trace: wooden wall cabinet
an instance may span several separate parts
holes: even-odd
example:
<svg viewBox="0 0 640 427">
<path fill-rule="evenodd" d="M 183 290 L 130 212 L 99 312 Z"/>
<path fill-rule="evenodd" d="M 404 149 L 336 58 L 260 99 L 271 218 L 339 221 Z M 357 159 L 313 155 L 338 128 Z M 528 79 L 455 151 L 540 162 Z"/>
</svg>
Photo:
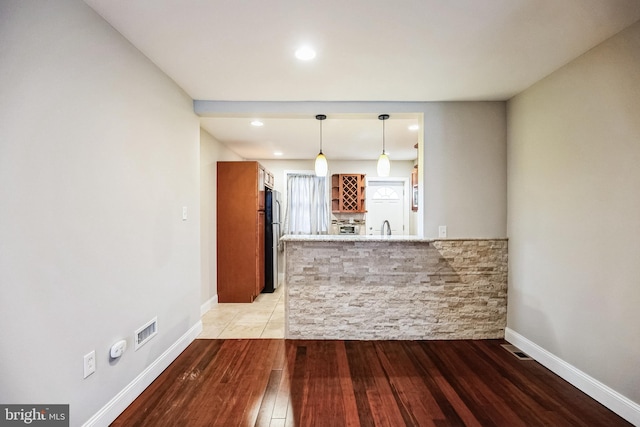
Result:
<svg viewBox="0 0 640 427">
<path fill-rule="evenodd" d="M 274 175 L 270 172 L 266 170 L 265 171 L 265 186 L 272 189 L 274 188 L 275 182 Z"/>
<path fill-rule="evenodd" d="M 366 213 L 365 198 L 365 187 L 366 183 L 365 179 L 366 175 L 362 174 L 334 174 L 331 181 L 332 189 L 332 211 L 335 213 Z"/>
<path fill-rule="evenodd" d="M 218 299 L 219 303 L 250 303 L 260 294 L 265 284 L 265 262 L 264 239 L 265 226 L 264 197 L 267 172 L 258 162 L 252 161 L 243 162 L 217 162 L 217 277 Z"/>
<path fill-rule="evenodd" d="M 411 179 L 412 201 L 412 211 L 416 212 L 417 210 L 418 212 L 418 166 L 416 165 L 413 169 L 411 175 Z"/>
</svg>

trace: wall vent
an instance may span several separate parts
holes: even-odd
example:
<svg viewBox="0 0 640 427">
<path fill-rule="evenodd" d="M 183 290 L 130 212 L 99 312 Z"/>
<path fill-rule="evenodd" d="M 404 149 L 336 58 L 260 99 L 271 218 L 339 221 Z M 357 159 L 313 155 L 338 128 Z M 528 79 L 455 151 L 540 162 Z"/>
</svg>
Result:
<svg viewBox="0 0 640 427">
<path fill-rule="evenodd" d="M 136 331 L 134 337 L 134 350 L 138 350 L 142 346 L 145 344 L 157 334 L 157 317 L 155 317 L 137 330 Z"/>
<path fill-rule="evenodd" d="M 504 348 L 520 360 L 535 360 L 529 356 L 516 347 L 512 345 L 508 344 L 502 344 L 501 346 Z"/>
</svg>

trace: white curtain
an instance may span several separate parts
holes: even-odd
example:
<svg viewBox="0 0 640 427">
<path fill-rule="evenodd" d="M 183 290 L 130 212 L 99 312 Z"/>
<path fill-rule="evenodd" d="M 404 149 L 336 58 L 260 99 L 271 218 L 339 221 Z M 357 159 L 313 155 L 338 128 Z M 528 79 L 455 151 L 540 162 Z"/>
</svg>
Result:
<svg viewBox="0 0 640 427">
<path fill-rule="evenodd" d="M 325 177 L 320 177 L 310 174 L 289 174 L 287 181 L 287 207 L 285 221 L 285 234 L 328 234 L 329 222 L 330 218 L 326 179 Z"/>
</svg>

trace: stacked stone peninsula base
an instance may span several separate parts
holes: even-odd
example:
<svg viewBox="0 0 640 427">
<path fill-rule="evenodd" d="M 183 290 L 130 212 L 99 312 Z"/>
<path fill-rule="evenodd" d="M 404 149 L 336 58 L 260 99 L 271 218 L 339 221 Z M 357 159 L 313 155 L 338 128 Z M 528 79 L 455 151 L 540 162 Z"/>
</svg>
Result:
<svg viewBox="0 0 640 427">
<path fill-rule="evenodd" d="M 507 290 L 507 239 L 426 240 L 408 236 L 399 236 L 372 238 L 368 236 L 285 236 L 285 276 L 286 288 L 285 337 L 289 339 L 397 340 L 471 339 L 503 338 L 506 325 Z"/>
</svg>

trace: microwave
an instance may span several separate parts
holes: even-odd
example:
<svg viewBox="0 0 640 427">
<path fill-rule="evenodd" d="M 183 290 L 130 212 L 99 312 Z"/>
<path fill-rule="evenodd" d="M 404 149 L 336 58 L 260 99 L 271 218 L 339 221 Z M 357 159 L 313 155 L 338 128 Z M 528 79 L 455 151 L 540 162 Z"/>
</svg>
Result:
<svg viewBox="0 0 640 427">
<path fill-rule="evenodd" d="M 345 224 L 343 225 L 339 225 L 338 232 L 339 230 L 339 234 L 359 234 L 359 227 L 358 225 L 350 224 Z"/>
</svg>

